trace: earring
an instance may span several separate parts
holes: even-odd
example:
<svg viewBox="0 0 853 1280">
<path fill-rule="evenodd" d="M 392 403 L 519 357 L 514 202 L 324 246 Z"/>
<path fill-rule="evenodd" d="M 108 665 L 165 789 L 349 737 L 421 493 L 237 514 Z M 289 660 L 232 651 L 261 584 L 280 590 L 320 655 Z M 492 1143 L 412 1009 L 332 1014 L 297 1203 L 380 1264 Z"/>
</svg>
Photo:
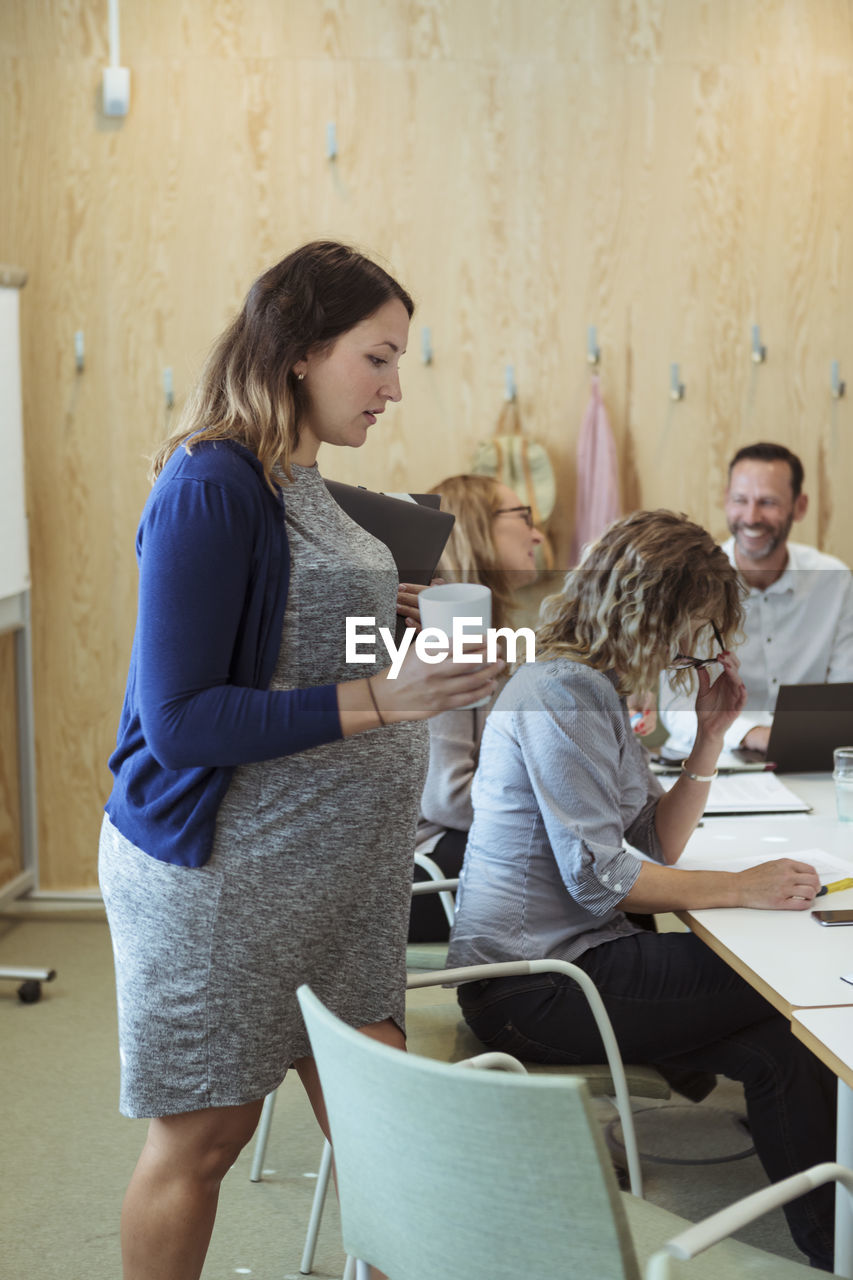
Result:
<svg viewBox="0 0 853 1280">
<path fill-rule="evenodd" d="M 300 382 L 304 380 L 305 374 L 303 373 L 297 373 L 297 378 Z"/>
</svg>

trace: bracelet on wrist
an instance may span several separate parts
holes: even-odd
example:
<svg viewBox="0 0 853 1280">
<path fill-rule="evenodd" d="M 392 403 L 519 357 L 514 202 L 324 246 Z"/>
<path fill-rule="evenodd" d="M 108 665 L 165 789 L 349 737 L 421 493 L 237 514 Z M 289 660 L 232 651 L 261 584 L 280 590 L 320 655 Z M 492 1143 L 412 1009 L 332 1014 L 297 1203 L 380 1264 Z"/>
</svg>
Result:
<svg viewBox="0 0 853 1280">
<path fill-rule="evenodd" d="M 385 727 L 387 723 L 381 712 L 375 695 L 370 677 L 366 677 L 366 681 L 368 690 L 375 711 L 381 726 Z"/>
<path fill-rule="evenodd" d="M 692 781 L 701 782 L 709 782 L 718 776 L 718 769 L 715 768 L 713 772 L 709 775 L 700 775 L 687 769 L 686 765 L 686 761 L 682 761 L 681 770 L 684 775 Z"/>
</svg>

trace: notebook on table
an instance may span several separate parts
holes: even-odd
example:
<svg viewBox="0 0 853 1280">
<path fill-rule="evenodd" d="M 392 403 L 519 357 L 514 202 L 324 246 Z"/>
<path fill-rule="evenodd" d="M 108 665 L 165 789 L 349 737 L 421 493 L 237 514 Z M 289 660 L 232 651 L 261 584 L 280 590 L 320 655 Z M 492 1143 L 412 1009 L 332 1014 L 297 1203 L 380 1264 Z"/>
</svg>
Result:
<svg viewBox="0 0 853 1280">
<path fill-rule="evenodd" d="M 811 806 L 798 797 L 776 777 L 775 773 L 763 771 L 756 773 L 721 775 L 715 778 L 711 784 L 704 811 L 704 816 L 742 816 L 752 814 L 802 813 L 811 812 Z M 675 775 L 665 775 L 659 779 L 664 789 L 668 791 L 678 781 Z"/>
</svg>

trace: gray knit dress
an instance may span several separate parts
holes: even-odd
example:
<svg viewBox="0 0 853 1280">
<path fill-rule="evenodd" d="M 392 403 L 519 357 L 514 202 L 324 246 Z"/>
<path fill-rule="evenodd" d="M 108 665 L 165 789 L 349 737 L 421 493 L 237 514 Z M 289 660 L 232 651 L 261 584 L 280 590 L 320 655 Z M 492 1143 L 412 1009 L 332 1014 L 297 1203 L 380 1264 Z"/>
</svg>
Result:
<svg viewBox="0 0 853 1280">
<path fill-rule="evenodd" d="M 370 731 L 294 755 L 237 768 L 219 811 L 211 859 L 199 869 L 162 863 L 131 844 L 105 819 L 101 842 L 101 879 L 115 949 L 122 1075 L 120 1109 L 128 1116 L 157 1116 L 260 1099 L 277 1086 L 294 1059 L 311 1053 L 294 992 L 305 981 L 338 1016 L 355 1027 L 389 1018 L 404 1028 L 405 958 L 416 819 L 429 756 L 426 725 L 408 723 Z M 376 617 L 376 626 L 394 626 L 397 578 L 392 558 L 386 548 L 349 519 L 331 498 L 317 469 L 293 466 L 294 483 L 283 483 L 291 561 L 291 576 L 281 647 L 270 689 L 303 688 L 367 676 L 388 662 L 379 641 L 376 664 L 345 664 L 345 617 Z"/>
</svg>

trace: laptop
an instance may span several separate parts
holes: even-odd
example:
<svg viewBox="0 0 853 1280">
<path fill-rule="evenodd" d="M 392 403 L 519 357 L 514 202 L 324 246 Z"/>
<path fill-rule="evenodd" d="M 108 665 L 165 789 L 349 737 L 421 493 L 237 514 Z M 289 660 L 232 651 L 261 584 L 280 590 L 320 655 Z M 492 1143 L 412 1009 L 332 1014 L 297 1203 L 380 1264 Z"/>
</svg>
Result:
<svg viewBox="0 0 853 1280">
<path fill-rule="evenodd" d="M 846 683 L 783 685 L 779 690 L 766 756 L 744 749 L 732 751 L 731 755 L 745 762 L 765 761 L 774 763 L 778 772 L 824 772 L 833 770 L 833 748 L 853 743 L 853 682 Z"/>
</svg>

